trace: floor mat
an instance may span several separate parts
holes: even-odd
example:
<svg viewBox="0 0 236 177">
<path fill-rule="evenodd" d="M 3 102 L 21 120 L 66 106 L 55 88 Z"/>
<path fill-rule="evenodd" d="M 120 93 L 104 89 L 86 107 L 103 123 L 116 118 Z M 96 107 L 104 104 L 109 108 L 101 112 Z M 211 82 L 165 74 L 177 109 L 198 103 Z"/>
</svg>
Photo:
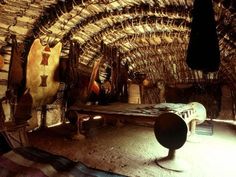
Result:
<svg viewBox="0 0 236 177">
<path fill-rule="evenodd" d="M 91 168 L 80 162 L 75 162 L 65 157 L 52 154 L 48 152 L 32 147 L 25 147 L 23 148 L 17 148 L 1 156 L 0 157 L 0 176 L 3 177 L 11 175 L 15 176 L 19 176 L 44 177 L 57 176 L 54 174 L 58 174 L 60 176 L 88 177 L 125 177 L 122 175 L 97 169 Z"/>
</svg>

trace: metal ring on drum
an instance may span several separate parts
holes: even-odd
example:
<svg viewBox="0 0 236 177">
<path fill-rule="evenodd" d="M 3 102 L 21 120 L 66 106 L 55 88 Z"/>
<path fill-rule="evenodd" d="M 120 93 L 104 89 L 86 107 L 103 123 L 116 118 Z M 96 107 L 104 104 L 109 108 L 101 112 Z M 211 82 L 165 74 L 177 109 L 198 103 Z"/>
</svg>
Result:
<svg viewBox="0 0 236 177">
<path fill-rule="evenodd" d="M 154 127 L 154 131 L 157 141 L 163 146 L 169 149 L 168 156 L 160 159 L 157 159 L 156 162 L 159 166 L 163 167 L 163 168 L 175 171 L 185 171 L 188 167 L 187 163 L 180 159 L 175 158 L 175 153 L 176 149 L 178 149 L 183 146 L 186 141 L 188 129 L 188 127 L 185 121 L 178 115 L 174 113 L 169 112 L 161 114 L 157 118 Z"/>
</svg>

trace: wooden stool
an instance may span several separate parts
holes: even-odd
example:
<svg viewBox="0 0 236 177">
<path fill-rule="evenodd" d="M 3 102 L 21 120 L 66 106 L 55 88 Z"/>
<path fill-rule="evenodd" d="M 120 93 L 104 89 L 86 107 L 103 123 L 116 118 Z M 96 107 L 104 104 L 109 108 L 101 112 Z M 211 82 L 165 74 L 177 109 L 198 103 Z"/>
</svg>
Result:
<svg viewBox="0 0 236 177">
<path fill-rule="evenodd" d="M 26 128 L 26 127 L 28 124 L 26 123 L 18 125 L 15 125 L 11 123 L 5 123 L 5 125 L 4 129 L 1 130 L 2 135 L 3 134 L 11 148 L 15 148 L 20 147 L 29 146 L 29 142 L 27 133 Z"/>
</svg>

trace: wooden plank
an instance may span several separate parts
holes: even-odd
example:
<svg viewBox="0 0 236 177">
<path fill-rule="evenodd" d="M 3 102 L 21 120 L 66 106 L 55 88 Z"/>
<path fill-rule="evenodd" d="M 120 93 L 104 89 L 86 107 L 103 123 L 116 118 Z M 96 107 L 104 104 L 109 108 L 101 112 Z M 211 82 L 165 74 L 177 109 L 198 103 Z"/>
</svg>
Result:
<svg viewBox="0 0 236 177">
<path fill-rule="evenodd" d="M 8 78 L 8 72 L 0 72 L 0 80 L 7 80 Z"/>
<path fill-rule="evenodd" d="M 1 72 L 2 69 L 3 71 L 4 72 L 8 72 L 9 70 L 9 62 L 5 61 L 4 60 L 4 65 L 3 66 L 0 70 L 0 74 Z"/>
<path fill-rule="evenodd" d="M 7 80 L 0 80 L 0 98 L 4 97 L 5 95 L 5 93 L 7 89 Z"/>
<path fill-rule="evenodd" d="M 12 32 L 13 32 L 19 35 L 26 35 L 28 32 L 30 30 L 22 26 L 10 26 L 9 30 Z"/>
<path fill-rule="evenodd" d="M 184 109 L 185 104 L 159 103 L 161 104 L 138 104 L 118 103 L 113 103 L 105 106 L 101 105 L 91 105 L 77 104 L 69 108 L 68 111 L 75 111 L 79 113 L 85 114 L 92 115 L 92 116 L 99 115 L 106 118 L 119 119 L 124 119 L 137 120 L 149 122 L 154 122 L 158 116 L 159 115 L 164 112 L 169 111 L 174 111 L 181 112 L 182 109 Z"/>
</svg>

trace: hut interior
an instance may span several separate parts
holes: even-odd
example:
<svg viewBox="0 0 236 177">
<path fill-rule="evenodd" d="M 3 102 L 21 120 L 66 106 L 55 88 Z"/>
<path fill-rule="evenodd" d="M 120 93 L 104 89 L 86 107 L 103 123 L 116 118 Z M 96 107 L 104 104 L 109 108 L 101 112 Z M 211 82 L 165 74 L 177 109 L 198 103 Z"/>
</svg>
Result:
<svg viewBox="0 0 236 177">
<path fill-rule="evenodd" d="M 236 1 L 232 0 L 0 0 L 0 177 L 29 176 L 33 177 L 44 176 L 105 176 L 158 177 L 162 176 L 179 177 L 232 177 L 236 175 L 235 165 L 236 153 L 236 52 L 236 24 L 235 13 Z"/>
</svg>

